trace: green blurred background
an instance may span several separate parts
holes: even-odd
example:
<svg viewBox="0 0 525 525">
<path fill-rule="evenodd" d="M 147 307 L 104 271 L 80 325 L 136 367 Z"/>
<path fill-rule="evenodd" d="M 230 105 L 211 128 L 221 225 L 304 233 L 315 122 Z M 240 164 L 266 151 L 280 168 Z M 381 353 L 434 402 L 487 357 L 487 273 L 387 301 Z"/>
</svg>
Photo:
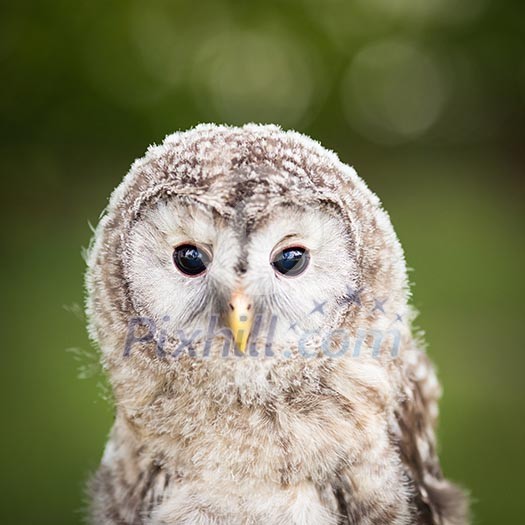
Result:
<svg viewBox="0 0 525 525">
<path fill-rule="evenodd" d="M 161 141 L 166 134 L 205 121 L 240 123 L 248 121 L 275 122 L 310 134 L 352 164 L 382 198 L 405 247 L 414 283 L 414 304 L 422 311 L 418 324 L 426 330 L 430 354 L 437 365 L 444 388 L 439 434 L 445 474 L 468 487 L 473 494 L 475 523 L 506 524 L 523 523 L 525 408 L 523 373 L 524 230 L 525 14 L 523 2 L 479 0 L 231 1 L 46 1 L 2 2 L 0 27 L 1 93 L 0 100 L 2 189 L 2 373 L 3 400 L 0 523 L 5 524 L 73 524 L 82 522 L 83 482 L 99 461 L 112 418 L 81 314 L 84 263 L 81 254 L 110 192 L 149 143 Z"/>
</svg>

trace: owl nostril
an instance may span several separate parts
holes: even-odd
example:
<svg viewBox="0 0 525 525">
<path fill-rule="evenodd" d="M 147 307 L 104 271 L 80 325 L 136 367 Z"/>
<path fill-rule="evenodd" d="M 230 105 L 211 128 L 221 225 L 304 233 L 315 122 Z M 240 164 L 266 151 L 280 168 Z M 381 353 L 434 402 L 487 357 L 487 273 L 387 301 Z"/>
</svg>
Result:
<svg viewBox="0 0 525 525">
<path fill-rule="evenodd" d="M 235 309 L 234 305 L 230 302 L 229 301 L 228 305 L 230 309 L 230 310 L 234 311 Z M 252 305 L 251 303 L 246 306 L 246 310 L 249 311 L 252 309 Z"/>
</svg>

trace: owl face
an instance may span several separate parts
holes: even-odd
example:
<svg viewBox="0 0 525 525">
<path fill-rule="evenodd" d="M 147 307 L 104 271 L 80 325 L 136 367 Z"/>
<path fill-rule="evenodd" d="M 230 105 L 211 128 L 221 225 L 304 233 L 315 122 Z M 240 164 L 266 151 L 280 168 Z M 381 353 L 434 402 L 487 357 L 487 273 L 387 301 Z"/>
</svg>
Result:
<svg viewBox="0 0 525 525">
<path fill-rule="evenodd" d="M 336 326 L 342 312 L 342 300 L 347 289 L 357 278 L 357 266 L 353 257 L 351 241 L 344 223 L 333 210 L 317 206 L 308 208 L 286 205 L 276 206 L 255 222 L 246 217 L 241 207 L 225 218 L 210 206 L 171 198 L 160 202 L 143 213 L 132 229 L 129 240 L 125 268 L 135 310 L 177 338 L 198 340 L 229 332 L 237 349 L 244 353 L 250 341 L 269 337 L 278 342 L 297 339 L 305 334 L 320 333 Z"/>
</svg>

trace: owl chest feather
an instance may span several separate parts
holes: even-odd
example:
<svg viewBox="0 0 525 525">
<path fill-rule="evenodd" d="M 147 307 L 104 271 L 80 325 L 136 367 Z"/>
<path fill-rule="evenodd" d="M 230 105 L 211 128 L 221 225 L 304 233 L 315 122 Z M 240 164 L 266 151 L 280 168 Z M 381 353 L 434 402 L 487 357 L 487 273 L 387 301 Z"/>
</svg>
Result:
<svg viewBox="0 0 525 525">
<path fill-rule="evenodd" d="M 323 483 L 343 464 L 347 465 L 367 451 L 373 451 L 379 442 L 387 440 L 384 396 L 369 385 L 351 385 L 341 376 L 343 368 L 331 372 L 318 366 L 313 368 L 290 364 L 281 366 L 252 363 L 223 370 L 210 364 L 204 369 L 160 389 L 156 388 L 138 407 L 122 407 L 128 421 L 141 442 L 164 462 L 194 476 L 207 474 L 238 482 L 254 479 L 285 486 L 307 480 Z M 348 384 L 345 388 L 339 388 L 342 383 Z"/>
<path fill-rule="evenodd" d="M 338 472 L 356 467 L 365 455 L 371 459 L 375 453 L 384 464 L 390 449 L 383 400 L 377 388 L 366 385 L 353 385 L 350 391 L 339 388 L 339 372 L 327 375 L 325 370 L 306 370 L 283 369 L 270 375 L 265 367 L 255 366 L 249 374 L 235 370 L 225 379 L 225 374 L 214 376 L 208 369 L 206 389 L 194 376 L 193 381 L 181 381 L 141 407 L 122 407 L 103 464 L 114 477 L 113 482 L 124 492 L 124 487 L 133 487 L 135 513 L 156 516 L 166 515 L 171 520 L 185 509 L 192 512 L 200 505 L 214 507 L 229 516 L 224 523 L 236 523 L 236 509 L 241 509 L 255 520 L 258 504 L 268 511 L 268 501 L 274 501 L 273 508 L 281 508 L 281 516 L 293 511 L 288 508 L 294 500 L 303 510 L 308 508 L 315 521 L 303 523 L 337 524 L 334 517 L 337 507 L 331 487 Z M 267 522 L 261 513 L 261 524 Z"/>
</svg>

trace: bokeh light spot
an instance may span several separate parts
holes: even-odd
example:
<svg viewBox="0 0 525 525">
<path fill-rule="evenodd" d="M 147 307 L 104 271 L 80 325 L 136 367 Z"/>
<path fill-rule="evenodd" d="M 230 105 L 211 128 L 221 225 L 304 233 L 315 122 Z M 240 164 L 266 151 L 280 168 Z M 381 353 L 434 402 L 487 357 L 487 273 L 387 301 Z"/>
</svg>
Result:
<svg viewBox="0 0 525 525">
<path fill-rule="evenodd" d="M 342 85 L 342 99 L 345 115 L 350 125 L 363 135 L 377 142 L 390 143 L 402 142 L 422 135 L 438 118 L 444 106 L 446 92 L 444 79 L 436 63 L 426 54 L 412 43 L 396 40 L 390 40 L 372 44 L 358 52 L 345 75 Z"/>
<path fill-rule="evenodd" d="M 474 19 L 483 13 L 488 5 L 488 0 L 463 0 L 460 2 L 453 0 L 359 0 L 359 3 L 366 9 L 379 12 L 406 20 L 414 20 L 448 22 L 464 22 Z"/>
<path fill-rule="evenodd" d="M 311 57 L 305 53 L 305 47 L 298 45 L 291 37 L 278 32 L 231 32 L 216 36 L 204 41 L 198 53 L 192 78 L 197 100 L 205 111 L 212 111 L 218 118 L 230 123 L 240 123 L 248 121 L 269 122 L 276 122 L 285 126 L 296 125 L 306 117 L 313 100 L 315 89 L 315 78 L 312 68 Z"/>
</svg>

